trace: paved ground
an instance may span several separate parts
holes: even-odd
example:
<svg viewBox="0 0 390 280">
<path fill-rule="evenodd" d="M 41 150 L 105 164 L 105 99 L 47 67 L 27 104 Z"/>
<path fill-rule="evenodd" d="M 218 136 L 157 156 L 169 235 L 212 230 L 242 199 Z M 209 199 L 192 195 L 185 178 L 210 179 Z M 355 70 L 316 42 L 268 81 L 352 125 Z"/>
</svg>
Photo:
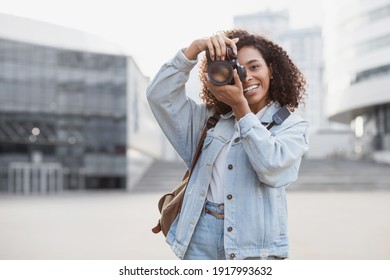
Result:
<svg viewBox="0 0 390 280">
<path fill-rule="evenodd" d="M 161 234 L 155 236 L 150 230 L 155 224 L 158 217 L 156 204 L 161 192 L 117 192 L 102 192 L 64 193 L 60 195 L 38 196 L 11 196 L 0 194 L 0 259 L 176 259 Z M 316 165 L 311 162 L 304 170 L 302 178 L 306 183 L 296 184 L 296 190 L 288 191 L 289 211 L 289 223 L 291 250 L 291 259 L 390 259 L 390 186 L 384 173 L 388 167 L 369 164 L 370 170 L 365 165 L 361 168 L 351 166 L 346 170 L 351 170 L 349 178 L 337 180 L 330 178 L 335 183 L 325 188 L 326 182 L 316 185 L 314 170 L 319 174 L 331 174 L 337 178 L 337 170 L 342 173 L 347 172 L 330 163 Z M 354 189 L 351 183 L 355 178 L 363 178 L 368 181 Z M 310 184 L 306 181 L 311 175 L 315 187 L 309 188 Z M 375 183 L 376 176 L 381 183 Z M 333 185 L 342 186 L 334 189 Z"/>
</svg>

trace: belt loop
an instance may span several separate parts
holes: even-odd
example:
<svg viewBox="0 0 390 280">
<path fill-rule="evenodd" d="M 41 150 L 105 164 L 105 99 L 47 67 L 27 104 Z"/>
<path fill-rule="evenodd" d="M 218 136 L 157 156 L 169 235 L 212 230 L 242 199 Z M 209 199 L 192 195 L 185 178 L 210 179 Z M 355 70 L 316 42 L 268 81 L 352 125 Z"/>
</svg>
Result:
<svg viewBox="0 0 390 280">
<path fill-rule="evenodd" d="M 206 199 L 203 206 L 202 212 L 202 216 L 205 216 L 206 212 L 206 209 L 207 199 Z"/>
</svg>

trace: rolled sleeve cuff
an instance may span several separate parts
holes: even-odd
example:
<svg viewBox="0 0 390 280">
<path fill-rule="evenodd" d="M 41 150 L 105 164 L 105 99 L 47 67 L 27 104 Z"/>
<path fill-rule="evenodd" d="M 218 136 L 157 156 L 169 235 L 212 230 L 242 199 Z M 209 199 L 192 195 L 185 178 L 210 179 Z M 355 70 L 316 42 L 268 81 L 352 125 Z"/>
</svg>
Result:
<svg viewBox="0 0 390 280">
<path fill-rule="evenodd" d="M 175 67 L 179 70 L 185 72 L 190 72 L 195 65 L 197 64 L 198 60 L 189 60 L 184 54 L 184 49 L 182 49 L 178 51 L 172 62 Z"/>
<path fill-rule="evenodd" d="M 259 126 L 261 126 L 261 122 L 260 121 L 255 114 L 251 113 L 248 113 L 238 121 L 239 126 L 240 130 L 240 135 L 241 137 L 245 137 L 250 130 L 254 127 Z"/>
</svg>

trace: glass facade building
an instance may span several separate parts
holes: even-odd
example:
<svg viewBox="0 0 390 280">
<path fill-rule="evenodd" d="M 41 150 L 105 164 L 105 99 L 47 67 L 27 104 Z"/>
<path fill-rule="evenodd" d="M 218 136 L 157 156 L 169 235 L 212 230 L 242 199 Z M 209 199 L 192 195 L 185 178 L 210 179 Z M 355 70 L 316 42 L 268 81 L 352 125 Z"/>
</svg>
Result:
<svg viewBox="0 0 390 280">
<path fill-rule="evenodd" d="M 58 189 L 111 188 L 126 189 L 127 114 L 127 57 L 123 55 L 116 55 L 60 48 L 13 40 L 0 38 L 0 191 L 45 192 Z"/>
</svg>

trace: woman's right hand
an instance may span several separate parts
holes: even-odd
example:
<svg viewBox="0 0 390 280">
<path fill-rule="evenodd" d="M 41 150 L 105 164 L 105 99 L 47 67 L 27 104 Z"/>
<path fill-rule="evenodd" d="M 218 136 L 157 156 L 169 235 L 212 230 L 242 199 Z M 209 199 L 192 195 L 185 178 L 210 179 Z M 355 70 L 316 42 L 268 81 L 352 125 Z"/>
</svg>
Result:
<svg viewBox="0 0 390 280">
<path fill-rule="evenodd" d="M 186 57 L 190 60 L 195 60 L 200 53 L 204 51 L 209 50 L 211 59 L 214 60 L 224 60 L 226 53 L 226 45 L 228 45 L 232 48 L 233 52 L 237 55 L 237 49 L 236 44 L 239 39 L 237 38 L 231 39 L 221 33 L 221 34 L 214 35 L 212 36 L 194 40 L 189 47 L 185 49 L 184 53 Z"/>
</svg>

